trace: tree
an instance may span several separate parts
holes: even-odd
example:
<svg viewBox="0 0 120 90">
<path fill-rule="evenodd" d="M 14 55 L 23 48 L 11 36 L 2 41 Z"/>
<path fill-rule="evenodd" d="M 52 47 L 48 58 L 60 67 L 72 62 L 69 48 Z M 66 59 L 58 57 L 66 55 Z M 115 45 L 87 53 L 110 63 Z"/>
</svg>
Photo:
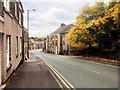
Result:
<svg viewBox="0 0 120 90">
<path fill-rule="evenodd" d="M 72 46 L 79 47 L 89 46 L 90 47 L 95 44 L 99 46 L 101 48 L 109 48 L 113 49 L 118 45 L 117 42 L 119 40 L 120 36 L 119 37 L 120 33 L 120 7 L 119 3 L 115 5 L 106 12 L 105 13 L 105 9 L 102 9 L 98 11 L 100 12 L 96 14 L 92 14 L 94 13 L 90 11 L 93 10 L 95 12 L 97 12 L 96 9 L 97 11 L 100 4 L 103 8 L 102 3 L 97 3 L 95 6 L 84 8 L 80 14 L 77 18 L 77 23 L 75 25 L 67 35 L 67 37 L 70 42 Z M 95 8 L 97 5 L 97 9 Z M 104 15 L 103 13 L 104 11 Z M 95 17 L 92 17 L 93 16 Z"/>
<path fill-rule="evenodd" d="M 88 5 L 82 9 L 81 14 L 80 12 L 79 17 L 78 15 L 76 19 L 78 23 L 81 19 L 85 25 L 86 24 L 87 24 L 94 20 L 98 19 L 100 15 L 102 18 L 104 15 L 104 13 L 106 6 L 104 2 L 96 2 L 96 4 L 94 6 L 90 7 Z"/>
<path fill-rule="evenodd" d="M 108 9 L 109 9 L 115 6 L 118 1 L 119 0 L 110 0 L 108 4 Z"/>
<path fill-rule="evenodd" d="M 100 48 L 104 48 L 115 49 L 115 47 L 119 44 L 117 44 L 120 37 L 119 34 L 120 36 L 120 8 L 119 4 L 116 4 L 113 8 L 109 9 L 105 16 L 101 18 L 100 16 L 97 20 L 95 20 L 87 25 L 88 27 L 89 32 L 90 30 L 90 34 L 96 38 L 95 42 L 97 42 Z"/>
</svg>

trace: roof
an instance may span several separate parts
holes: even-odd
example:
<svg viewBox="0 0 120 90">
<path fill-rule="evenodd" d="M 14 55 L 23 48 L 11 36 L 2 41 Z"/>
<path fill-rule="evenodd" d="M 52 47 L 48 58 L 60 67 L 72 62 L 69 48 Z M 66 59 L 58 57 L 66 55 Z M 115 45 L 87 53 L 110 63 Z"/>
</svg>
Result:
<svg viewBox="0 0 120 90">
<path fill-rule="evenodd" d="M 68 33 L 70 30 L 74 25 L 72 24 L 68 24 L 70 25 L 63 26 L 59 28 L 55 31 L 49 35 L 55 34 L 66 33 Z"/>
<path fill-rule="evenodd" d="M 61 33 L 68 33 L 70 30 L 74 25 L 72 24 L 68 25 Z"/>
</svg>

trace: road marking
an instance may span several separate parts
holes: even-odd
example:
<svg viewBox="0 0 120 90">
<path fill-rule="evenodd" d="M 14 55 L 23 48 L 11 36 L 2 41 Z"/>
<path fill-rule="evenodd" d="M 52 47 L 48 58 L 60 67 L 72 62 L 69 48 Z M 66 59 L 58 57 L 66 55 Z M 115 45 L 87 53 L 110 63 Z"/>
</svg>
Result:
<svg viewBox="0 0 120 90">
<path fill-rule="evenodd" d="M 50 72 L 54 78 L 57 82 L 60 87 L 60 88 L 64 88 L 63 87 L 59 81 L 55 76 L 51 70 L 47 67 Z"/>
<path fill-rule="evenodd" d="M 101 73 L 93 70 L 90 71 L 97 73 L 98 74 L 99 74 Z"/>
<path fill-rule="evenodd" d="M 53 71 L 62 82 L 67 88 L 70 88 L 63 80 L 53 69 L 51 66 L 42 59 L 47 66 Z"/>
<path fill-rule="evenodd" d="M 98 64 L 111 67 L 118 68 L 120 68 L 120 67 L 111 65 L 99 63 L 91 61 L 87 61 L 78 59 L 76 59 L 81 61 L 88 62 Z"/>
<path fill-rule="evenodd" d="M 75 87 L 63 77 L 57 70 L 56 71 L 67 83 L 73 88 Z"/>
<path fill-rule="evenodd" d="M 70 87 L 72 88 L 73 90 L 76 90 L 75 87 L 71 83 L 67 81 L 67 79 L 65 79 L 65 77 L 62 76 L 55 68 L 54 68 L 44 60 L 42 58 L 39 57 L 48 66 L 48 68 L 50 68 L 57 76 L 68 89 L 71 90 Z M 36 55 L 38 57 L 35 53 L 34 55 Z M 68 83 L 68 85 L 67 84 Z M 68 86 L 68 85 L 70 85 Z M 65 82 L 66 81 L 66 82 Z M 66 82 L 67 82 L 67 83 Z M 70 87 L 69 86 L 70 86 Z"/>
<path fill-rule="evenodd" d="M 54 70 L 55 69 L 52 69 L 52 66 L 51 68 L 49 64 L 47 65 L 50 67 L 57 76 L 63 83 L 67 88 L 70 88 L 63 80 Z"/>
</svg>

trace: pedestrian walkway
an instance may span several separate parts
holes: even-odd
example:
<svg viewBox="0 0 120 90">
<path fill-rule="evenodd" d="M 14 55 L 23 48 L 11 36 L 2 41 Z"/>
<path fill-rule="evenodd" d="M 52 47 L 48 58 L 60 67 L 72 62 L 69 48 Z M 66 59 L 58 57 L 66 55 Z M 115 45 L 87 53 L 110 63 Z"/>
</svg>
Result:
<svg viewBox="0 0 120 90">
<path fill-rule="evenodd" d="M 59 85 L 58 84 L 47 68 L 45 64 L 44 65 L 43 61 L 38 58 L 33 54 L 30 54 L 30 60 L 24 63 L 10 79 L 7 84 L 7 87 L 5 88 L 59 88 Z"/>
</svg>

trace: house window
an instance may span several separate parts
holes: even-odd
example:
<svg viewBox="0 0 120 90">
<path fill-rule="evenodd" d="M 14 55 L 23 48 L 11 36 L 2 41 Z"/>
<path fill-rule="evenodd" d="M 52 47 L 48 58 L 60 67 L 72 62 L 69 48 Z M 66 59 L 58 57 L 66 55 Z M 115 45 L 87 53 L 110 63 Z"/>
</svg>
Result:
<svg viewBox="0 0 120 90">
<path fill-rule="evenodd" d="M 21 25 L 22 16 L 21 15 L 21 11 L 19 11 L 19 24 Z"/>
<path fill-rule="evenodd" d="M 11 67 L 10 66 L 11 54 L 11 37 L 10 36 L 6 36 L 6 54 L 7 64 L 7 68 Z"/>
<path fill-rule="evenodd" d="M 8 0 L 4 0 L 4 6 L 9 12 L 10 6 L 10 1 Z"/>
<path fill-rule="evenodd" d="M 18 36 L 16 36 L 16 57 L 18 57 Z"/>
<path fill-rule="evenodd" d="M 20 38 L 20 54 L 22 54 L 22 38 Z"/>
<path fill-rule="evenodd" d="M 18 18 L 17 15 L 17 3 L 15 1 L 15 17 Z"/>
</svg>

